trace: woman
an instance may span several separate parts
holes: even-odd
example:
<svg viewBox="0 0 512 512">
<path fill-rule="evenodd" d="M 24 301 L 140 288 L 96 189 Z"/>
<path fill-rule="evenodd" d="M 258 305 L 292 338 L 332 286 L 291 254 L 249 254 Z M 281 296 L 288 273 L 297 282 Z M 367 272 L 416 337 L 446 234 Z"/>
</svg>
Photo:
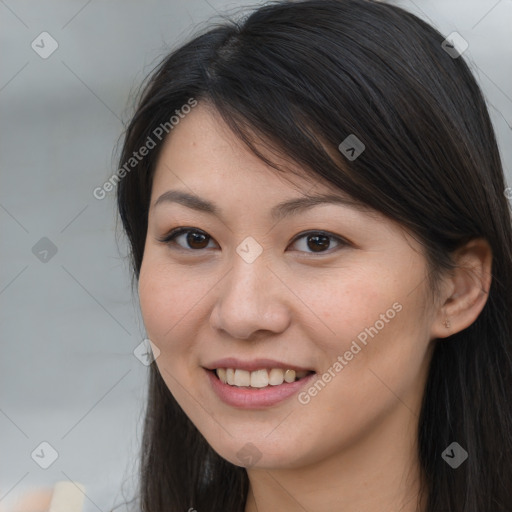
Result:
<svg viewBox="0 0 512 512">
<path fill-rule="evenodd" d="M 118 174 L 118 209 L 129 241 L 144 323 L 156 358 L 151 368 L 141 463 L 140 504 L 145 512 L 193 510 L 200 512 L 339 511 L 503 512 L 512 510 L 512 407 L 510 399 L 512 368 L 512 230 L 502 167 L 492 127 L 481 92 L 462 58 L 433 27 L 397 7 L 367 0 L 277 2 L 260 8 L 240 24 L 227 22 L 210 29 L 168 55 L 148 81 L 125 137 Z"/>
</svg>

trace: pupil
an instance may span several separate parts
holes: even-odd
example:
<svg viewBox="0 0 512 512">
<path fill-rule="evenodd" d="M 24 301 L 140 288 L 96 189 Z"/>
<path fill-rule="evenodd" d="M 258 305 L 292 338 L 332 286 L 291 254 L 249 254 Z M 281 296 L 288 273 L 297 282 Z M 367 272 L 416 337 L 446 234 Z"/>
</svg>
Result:
<svg viewBox="0 0 512 512">
<path fill-rule="evenodd" d="M 204 248 L 202 243 L 204 243 L 205 239 L 207 242 L 207 236 L 201 233 L 195 232 L 190 232 L 187 236 L 187 243 L 188 243 L 190 247 L 197 248 Z"/>
<path fill-rule="evenodd" d="M 329 247 L 329 237 L 328 237 L 324 235 L 313 235 L 309 237 L 308 238 L 308 247 L 312 250 L 316 252 L 321 252 L 322 249 L 325 249 Z M 318 244 L 315 249 L 315 246 L 311 246 L 309 242 L 314 241 L 314 244 Z M 316 250 L 319 248 L 320 246 L 320 250 Z"/>
</svg>

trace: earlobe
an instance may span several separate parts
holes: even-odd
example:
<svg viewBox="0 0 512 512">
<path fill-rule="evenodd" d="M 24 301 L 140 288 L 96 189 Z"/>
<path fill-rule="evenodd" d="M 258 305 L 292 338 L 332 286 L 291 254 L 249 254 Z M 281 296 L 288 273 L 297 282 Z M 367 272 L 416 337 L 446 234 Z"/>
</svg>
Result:
<svg viewBox="0 0 512 512">
<path fill-rule="evenodd" d="M 447 287 L 450 291 L 444 299 L 432 326 L 432 338 L 445 338 L 463 330 L 475 322 L 487 302 L 492 280 L 492 250 L 487 240 L 479 238 L 472 240 L 454 252 L 452 256 L 457 266 L 450 276 L 446 278 L 449 282 Z"/>
</svg>

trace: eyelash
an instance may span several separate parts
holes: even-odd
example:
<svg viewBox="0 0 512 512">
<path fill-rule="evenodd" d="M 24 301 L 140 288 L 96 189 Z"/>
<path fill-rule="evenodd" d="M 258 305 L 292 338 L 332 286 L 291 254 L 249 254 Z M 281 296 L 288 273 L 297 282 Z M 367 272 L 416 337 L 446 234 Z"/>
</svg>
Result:
<svg viewBox="0 0 512 512">
<path fill-rule="evenodd" d="M 167 235 L 156 239 L 160 242 L 172 246 L 176 246 L 183 251 L 201 252 L 207 249 L 205 248 L 199 249 L 185 248 L 176 243 L 176 238 L 181 235 L 189 233 L 197 233 L 202 234 L 209 238 L 208 243 L 214 239 L 201 229 L 187 227 L 181 227 L 171 230 Z M 319 230 L 312 230 L 300 233 L 291 241 L 290 245 L 303 238 L 305 238 L 309 235 L 322 235 L 336 241 L 339 245 L 339 246 L 333 250 L 342 248 L 341 247 L 350 245 L 348 241 L 338 236 L 331 233 Z M 330 254 L 334 251 L 330 248 L 325 251 L 314 252 L 298 251 L 301 252 L 305 252 L 308 254 Z"/>
</svg>

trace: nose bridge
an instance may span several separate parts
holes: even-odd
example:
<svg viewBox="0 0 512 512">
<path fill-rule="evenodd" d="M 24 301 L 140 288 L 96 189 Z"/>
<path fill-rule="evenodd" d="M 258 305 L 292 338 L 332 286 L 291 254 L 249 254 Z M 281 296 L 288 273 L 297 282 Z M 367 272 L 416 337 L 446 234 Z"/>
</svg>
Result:
<svg viewBox="0 0 512 512">
<path fill-rule="evenodd" d="M 254 262 L 248 262 L 238 255 L 233 258 L 233 265 L 228 287 L 232 300 L 245 300 L 251 303 L 258 308 L 264 303 L 264 299 L 269 297 L 272 286 L 269 277 L 271 273 L 264 258 L 260 256 Z"/>
<path fill-rule="evenodd" d="M 289 323 L 289 315 L 284 296 L 285 290 L 270 270 L 264 257 L 260 256 L 251 262 L 246 261 L 243 257 L 236 254 L 233 259 L 232 269 L 223 281 L 212 314 L 213 327 L 227 331 L 233 338 L 244 339 L 251 337 L 252 333 L 259 330 L 265 330 L 279 332 L 285 329 Z"/>
</svg>

